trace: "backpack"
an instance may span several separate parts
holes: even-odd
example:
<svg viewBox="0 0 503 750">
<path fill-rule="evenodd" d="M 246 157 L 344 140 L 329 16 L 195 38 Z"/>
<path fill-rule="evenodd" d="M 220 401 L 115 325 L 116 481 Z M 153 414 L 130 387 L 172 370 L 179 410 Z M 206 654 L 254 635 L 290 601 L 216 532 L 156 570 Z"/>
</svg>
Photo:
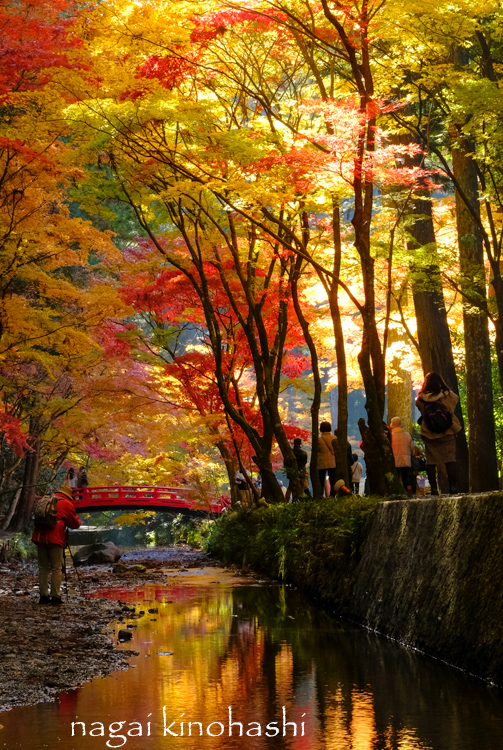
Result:
<svg viewBox="0 0 503 750">
<path fill-rule="evenodd" d="M 433 402 L 426 402 L 424 408 L 424 419 L 429 430 L 434 433 L 442 433 L 447 431 L 452 425 L 452 415 L 444 404 L 440 400 Z"/>
<path fill-rule="evenodd" d="M 36 500 L 33 515 L 36 530 L 47 531 L 55 528 L 57 521 L 57 513 L 58 499 L 53 492 Z"/>
<path fill-rule="evenodd" d="M 413 471 L 422 472 L 426 471 L 426 458 L 423 456 L 417 456 L 411 455 L 411 468 Z"/>
</svg>

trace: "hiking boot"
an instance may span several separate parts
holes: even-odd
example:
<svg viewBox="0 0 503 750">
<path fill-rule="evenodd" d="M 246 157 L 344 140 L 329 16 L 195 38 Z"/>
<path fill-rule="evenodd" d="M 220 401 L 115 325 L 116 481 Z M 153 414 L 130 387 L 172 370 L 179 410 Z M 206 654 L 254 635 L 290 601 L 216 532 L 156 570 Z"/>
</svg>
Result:
<svg viewBox="0 0 503 750">
<path fill-rule="evenodd" d="M 39 601 L 38 604 L 42 605 L 46 605 L 51 603 L 51 599 L 50 596 L 46 595 L 40 595 Z"/>
<path fill-rule="evenodd" d="M 50 604 L 53 605 L 61 605 L 63 604 L 62 599 L 60 596 L 53 596 L 50 600 Z"/>
</svg>

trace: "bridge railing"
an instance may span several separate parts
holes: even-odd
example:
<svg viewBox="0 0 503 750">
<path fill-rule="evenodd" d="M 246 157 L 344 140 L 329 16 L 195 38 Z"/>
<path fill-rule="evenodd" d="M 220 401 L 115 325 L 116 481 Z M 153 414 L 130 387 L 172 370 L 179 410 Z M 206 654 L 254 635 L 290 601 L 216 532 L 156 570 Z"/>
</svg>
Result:
<svg viewBox="0 0 503 750">
<path fill-rule="evenodd" d="M 158 509 L 163 507 L 183 510 L 212 512 L 218 514 L 230 506 L 230 501 L 226 498 L 221 498 L 205 505 L 193 499 L 193 493 L 188 488 L 136 486 L 110 486 L 94 487 L 73 490 L 73 501 L 76 509 L 82 508 L 91 509 L 95 506 L 97 510 L 104 506 L 110 506 L 140 508 L 148 510 L 149 506 Z"/>
</svg>

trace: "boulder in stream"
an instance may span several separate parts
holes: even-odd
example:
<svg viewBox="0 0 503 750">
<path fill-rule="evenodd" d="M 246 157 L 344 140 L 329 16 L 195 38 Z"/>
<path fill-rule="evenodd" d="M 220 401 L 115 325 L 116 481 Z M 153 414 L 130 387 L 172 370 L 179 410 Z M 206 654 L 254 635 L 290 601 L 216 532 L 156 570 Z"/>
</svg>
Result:
<svg viewBox="0 0 503 750">
<path fill-rule="evenodd" d="M 119 548 L 111 541 L 107 542 L 90 544 L 82 547 L 73 555 L 74 566 L 84 565 L 105 564 L 112 564 L 119 560 L 122 554 Z"/>
</svg>

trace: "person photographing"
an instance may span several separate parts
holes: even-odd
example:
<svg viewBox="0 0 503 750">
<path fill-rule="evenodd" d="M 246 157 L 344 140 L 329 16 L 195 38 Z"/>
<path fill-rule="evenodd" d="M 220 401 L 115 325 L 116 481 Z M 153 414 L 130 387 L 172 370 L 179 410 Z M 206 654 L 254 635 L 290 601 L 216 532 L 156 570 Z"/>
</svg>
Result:
<svg viewBox="0 0 503 750">
<path fill-rule="evenodd" d="M 63 554 L 66 541 L 66 528 L 78 529 L 81 524 L 72 501 L 72 489 L 65 484 L 57 492 L 39 499 L 34 511 L 35 529 L 32 536 L 32 540 L 37 546 L 39 573 L 39 604 L 62 605 L 61 586 L 63 571 Z"/>
</svg>

